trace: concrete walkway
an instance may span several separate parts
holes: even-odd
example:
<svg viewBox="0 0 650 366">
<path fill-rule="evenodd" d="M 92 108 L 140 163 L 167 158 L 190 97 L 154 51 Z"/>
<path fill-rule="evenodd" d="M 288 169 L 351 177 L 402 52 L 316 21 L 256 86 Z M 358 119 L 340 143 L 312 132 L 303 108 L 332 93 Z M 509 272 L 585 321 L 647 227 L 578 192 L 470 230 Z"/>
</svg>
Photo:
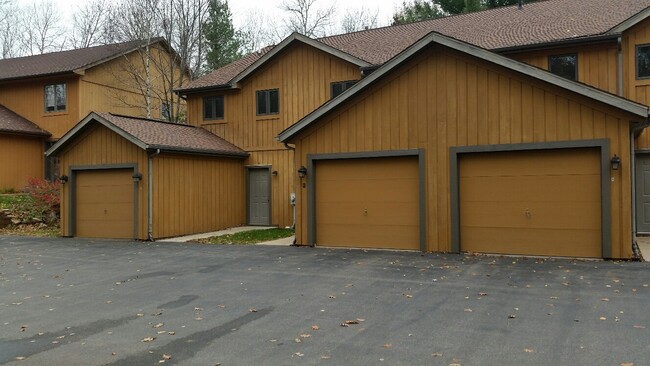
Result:
<svg viewBox="0 0 650 366">
<path fill-rule="evenodd" d="M 639 250 L 644 261 L 650 261 L 650 236 L 637 236 L 636 239 Z"/>
<path fill-rule="evenodd" d="M 238 227 L 235 227 L 213 232 L 210 232 L 197 234 L 165 239 L 157 240 L 159 242 L 188 242 L 194 240 L 202 239 L 211 237 L 237 233 L 243 231 L 260 230 L 276 228 L 277 227 L 255 226 L 242 226 Z M 256 245 L 292 245 L 295 239 L 295 236 L 290 236 L 292 237 L 283 238 L 271 241 L 259 243 Z"/>
</svg>

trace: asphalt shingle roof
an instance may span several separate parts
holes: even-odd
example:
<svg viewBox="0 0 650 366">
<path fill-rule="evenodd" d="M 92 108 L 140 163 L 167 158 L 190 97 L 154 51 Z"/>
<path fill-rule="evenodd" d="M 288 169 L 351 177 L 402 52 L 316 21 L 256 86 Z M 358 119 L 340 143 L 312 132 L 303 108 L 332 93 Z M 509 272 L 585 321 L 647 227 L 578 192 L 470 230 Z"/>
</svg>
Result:
<svg viewBox="0 0 650 366">
<path fill-rule="evenodd" d="M 14 58 L 0 60 L 0 80 L 5 80 L 48 75 L 72 72 L 75 70 L 84 69 L 101 62 L 135 50 L 145 45 L 147 41 L 131 41 L 121 43 L 57 52 Z M 160 42 L 162 38 L 151 39 L 151 43 Z"/>
<path fill-rule="evenodd" d="M 40 136 L 47 137 L 51 135 L 50 133 L 42 129 L 32 122 L 15 113 L 4 106 L 0 105 L 0 133 L 8 133 L 26 135 Z"/>
<path fill-rule="evenodd" d="M 244 157 L 248 155 L 245 151 L 221 138 L 204 129 L 188 125 L 124 116 L 107 113 L 95 113 L 99 116 L 141 142 L 149 148 L 156 149 L 200 153 L 237 156 Z"/>
<path fill-rule="evenodd" d="M 487 49 L 494 50 L 605 35 L 609 31 L 650 6 L 650 0 L 549 0 L 526 4 L 520 10 L 517 5 L 424 21 L 403 25 L 385 27 L 321 38 L 318 41 L 375 65 L 381 65 L 429 33 L 436 32 Z M 268 47 L 217 70 L 187 85 L 183 90 L 197 89 L 226 84 L 272 48 Z"/>
</svg>

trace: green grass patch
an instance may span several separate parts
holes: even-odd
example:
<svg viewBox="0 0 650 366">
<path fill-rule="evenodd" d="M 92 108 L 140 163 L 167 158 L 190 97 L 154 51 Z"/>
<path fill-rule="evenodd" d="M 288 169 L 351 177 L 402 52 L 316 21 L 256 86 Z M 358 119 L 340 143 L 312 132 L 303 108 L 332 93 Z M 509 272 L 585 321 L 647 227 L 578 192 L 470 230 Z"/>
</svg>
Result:
<svg viewBox="0 0 650 366">
<path fill-rule="evenodd" d="M 285 238 L 294 235 L 294 230 L 290 229 L 272 228 L 273 229 L 253 230 L 240 232 L 232 234 L 229 234 L 196 240 L 195 242 L 206 244 L 253 244 Z"/>
<path fill-rule="evenodd" d="M 13 205 L 17 204 L 31 200 L 31 197 L 27 194 L 0 194 L 0 209 L 7 209 L 11 207 Z"/>
<path fill-rule="evenodd" d="M 37 225 L 20 225 L 16 226 L 12 225 L 4 228 L 0 228 L 0 235 L 15 236 L 47 237 L 57 237 L 61 236 L 60 227 L 46 227 L 42 228 Z"/>
</svg>

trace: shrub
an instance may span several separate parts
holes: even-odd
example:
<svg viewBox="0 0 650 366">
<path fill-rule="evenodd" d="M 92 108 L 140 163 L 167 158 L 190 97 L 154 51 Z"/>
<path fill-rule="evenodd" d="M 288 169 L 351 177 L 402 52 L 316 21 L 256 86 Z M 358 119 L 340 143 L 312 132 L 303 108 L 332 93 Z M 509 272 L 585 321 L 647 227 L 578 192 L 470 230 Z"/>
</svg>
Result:
<svg viewBox="0 0 650 366">
<path fill-rule="evenodd" d="M 60 181 L 48 181 L 43 179 L 33 178 L 29 178 L 25 192 L 29 195 L 29 199 L 24 200 L 13 205 L 11 209 L 13 217 L 24 223 L 39 221 L 49 224 L 54 224 L 58 223 L 60 215 Z"/>
</svg>

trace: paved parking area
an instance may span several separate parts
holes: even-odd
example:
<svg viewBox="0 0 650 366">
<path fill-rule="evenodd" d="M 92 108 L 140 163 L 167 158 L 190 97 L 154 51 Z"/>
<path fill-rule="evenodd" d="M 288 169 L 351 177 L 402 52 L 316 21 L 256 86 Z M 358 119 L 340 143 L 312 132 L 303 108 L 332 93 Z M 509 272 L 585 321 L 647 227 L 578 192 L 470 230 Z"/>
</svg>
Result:
<svg viewBox="0 0 650 366">
<path fill-rule="evenodd" d="M 0 237 L 0 364 L 23 365 L 411 365 L 650 365 L 650 265 L 638 262 L 602 262 L 484 257 L 396 252 L 264 246 L 211 246 L 188 244 Z"/>
</svg>

